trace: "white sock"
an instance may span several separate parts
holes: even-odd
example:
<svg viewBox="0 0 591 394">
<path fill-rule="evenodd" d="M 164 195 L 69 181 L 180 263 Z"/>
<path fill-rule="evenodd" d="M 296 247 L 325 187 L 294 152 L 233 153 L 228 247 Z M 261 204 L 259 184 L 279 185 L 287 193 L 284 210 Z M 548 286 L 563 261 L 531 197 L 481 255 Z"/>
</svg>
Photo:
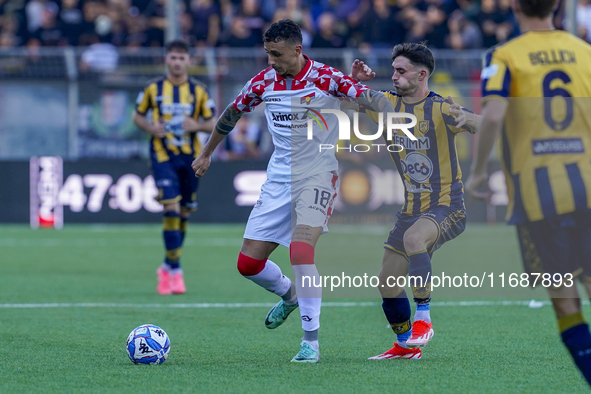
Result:
<svg viewBox="0 0 591 394">
<path fill-rule="evenodd" d="M 319 351 L 319 341 L 311 341 L 303 340 L 302 342 L 306 343 L 312 347 L 317 351 Z"/>
<path fill-rule="evenodd" d="M 178 274 L 179 273 L 183 273 L 183 271 L 181 267 L 173 269 L 168 265 L 164 263 L 162 263 L 160 267 L 162 269 L 165 271 L 167 271 L 172 275 Z"/>
<path fill-rule="evenodd" d="M 321 310 L 322 292 L 322 286 L 315 287 L 314 284 L 318 285 L 321 284 L 319 275 L 315 264 L 304 264 L 300 265 L 292 265 L 295 275 L 296 291 L 298 298 L 300 312 L 302 319 L 302 326 L 305 331 L 311 331 L 318 330 L 320 326 L 319 319 Z"/>
<path fill-rule="evenodd" d="M 427 322 L 427 323 L 431 323 L 430 312 L 430 310 L 416 310 L 413 321 L 421 320 Z"/>
<path fill-rule="evenodd" d="M 267 260 L 265 266 L 262 271 L 255 275 L 244 277 L 250 280 L 269 291 L 280 296 L 282 296 L 290 290 L 291 286 L 291 281 L 289 278 L 282 274 L 280 267 L 270 260 Z"/>
<path fill-rule="evenodd" d="M 286 305 L 294 305 L 299 302 L 298 301 L 297 292 L 296 294 L 295 286 L 292 281 L 290 288 L 282 297 L 283 300 Z"/>
</svg>

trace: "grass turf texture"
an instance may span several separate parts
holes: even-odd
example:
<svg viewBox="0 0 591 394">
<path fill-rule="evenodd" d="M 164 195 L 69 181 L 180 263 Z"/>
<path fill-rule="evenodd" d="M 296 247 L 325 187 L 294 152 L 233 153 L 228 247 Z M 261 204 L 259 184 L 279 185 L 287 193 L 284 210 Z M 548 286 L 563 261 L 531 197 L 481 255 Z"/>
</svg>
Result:
<svg viewBox="0 0 591 394">
<path fill-rule="evenodd" d="M 587 392 L 586 386 L 559 339 L 551 306 L 533 309 L 522 306 L 438 306 L 431 308 L 436 334 L 419 361 L 400 360 L 368 361 L 367 357 L 386 351 L 394 340 L 376 299 L 347 299 L 374 302 L 375 306 L 325 307 L 322 312 L 321 361 L 318 365 L 298 365 L 288 362 L 297 352 L 302 333 L 297 312 L 278 330 L 267 330 L 262 323 L 269 307 L 227 308 L 110 307 L 0 308 L 0 340 L 3 350 L 0 359 L 0 392 L 128 392 L 138 390 L 169 392 L 304 392 L 374 392 L 395 390 L 405 392 Z M 243 279 L 234 268 L 241 242 L 242 226 L 190 226 L 183 255 L 188 294 L 163 298 L 155 293 L 155 270 L 163 255 L 159 226 L 68 226 L 60 231 L 34 231 L 22 226 L 0 226 L 0 304 L 65 303 L 170 304 L 211 303 L 274 303 L 276 298 Z M 521 273 L 514 229 L 503 226 L 470 226 L 466 233 L 434 254 L 435 274 L 443 269 L 459 273 L 477 260 L 482 267 Z M 378 272 L 387 228 L 332 226 L 333 232 L 320 240 L 317 258 L 322 275 L 322 261 L 362 264 L 369 276 Z M 132 365 L 125 353 L 125 341 L 132 328 L 147 323 L 157 324 L 168 332 L 172 345 L 169 359 L 161 366 Z M 272 257 L 287 273 L 289 268 L 287 249 L 279 248 Z M 541 298 L 545 292 L 526 289 L 525 296 Z M 449 297 L 438 301 L 458 301 Z"/>
</svg>

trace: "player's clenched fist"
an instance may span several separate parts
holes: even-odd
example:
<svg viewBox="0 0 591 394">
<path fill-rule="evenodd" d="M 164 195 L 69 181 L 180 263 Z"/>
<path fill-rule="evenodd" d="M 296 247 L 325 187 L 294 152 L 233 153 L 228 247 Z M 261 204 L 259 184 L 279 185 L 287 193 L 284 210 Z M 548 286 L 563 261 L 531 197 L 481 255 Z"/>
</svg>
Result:
<svg viewBox="0 0 591 394">
<path fill-rule="evenodd" d="M 155 137 L 159 138 L 163 138 L 166 136 L 166 132 L 165 127 L 163 123 L 157 123 L 153 125 L 148 129 L 148 133 Z"/>
<path fill-rule="evenodd" d="M 194 172 L 196 177 L 201 177 L 205 174 L 209 167 L 211 163 L 211 158 L 208 156 L 201 154 L 192 162 L 191 166 Z"/>
<path fill-rule="evenodd" d="M 465 189 L 468 194 L 474 198 L 488 202 L 490 202 L 492 195 L 492 191 L 487 187 L 488 183 L 489 175 L 486 173 L 478 173 L 473 170 L 465 184 Z M 486 186 L 487 191 L 479 191 Z"/>
</svg>

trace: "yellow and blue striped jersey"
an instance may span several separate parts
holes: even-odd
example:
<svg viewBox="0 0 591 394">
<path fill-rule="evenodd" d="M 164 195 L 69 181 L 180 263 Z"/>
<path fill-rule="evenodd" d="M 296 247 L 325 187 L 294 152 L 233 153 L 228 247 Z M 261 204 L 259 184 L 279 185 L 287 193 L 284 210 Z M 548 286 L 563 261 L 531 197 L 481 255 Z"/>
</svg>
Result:
<svg viewBox="0 0 591 394">
<path fill-rule="evenodd" d="M 152 112 L 152 123 L 164 122 L 166 133 L 166 138 L 151 137 L 151 154 L 155 155 L 157 162 L 165 162 L 173 155 L 185 154 L 197 157 L 201 150 L 200 143 L 196 132 L 184 132 L 183 123 L 186 117 L 192 117 L 198 121 L 200 117 L 206 120 L 214 116 L 214 106 L 206 87 L 199 81 L 191 77 L 183 84 L 175 85 L 166 77 L 161 77 L 149 82 L 144 89 L 138 96 L 136 103 L 136 111 L 142 115 L 146 115 L 151 108 Z"/>
<path fill-rule="evenodd" d="M 390 152 L 405 186 L 405 203 L 400 212 L 403 215 L 417 215 L 437 206 L 452 206 L 464 210 L 463 185 L 461 178 L 462 174 L 455 145 L 455 137 L 457 133 L 464 131 L 473 132 L 466 126 L 457 129 L 454 117 L 449 114 L 450 103 L 438 94 L 431 92 L 421 100 L 414 102 L 407 102 L 401 97 L 390 91 L 381 91 L 384 95 L 390 99 L 396 112 L 402 112 L 415 115 L 417 119 L 417 125 L 409 129 L 418 140 L 412 141 L 400 130 L 392 136 L 393 140 L 387 143 L 402 145 L 404 150 L 397 152 Z M 376 122 L 378 118 L 375 112 L 367 111 L 368 115 Z"/>
<path fill-rule="evenodd" d="M 546 30 L 528 32 L 504 44 L 491 49 L 486 55 L 481 78 L 482 82 L 483 101 L 495 98 L 509 101 L 501 139 L 502 161 L 509 199 L 507 219 L 510 224 L 538 221 L 553 216 L 591 207 L 591 45 L 564 31 Z"/>
</svg>

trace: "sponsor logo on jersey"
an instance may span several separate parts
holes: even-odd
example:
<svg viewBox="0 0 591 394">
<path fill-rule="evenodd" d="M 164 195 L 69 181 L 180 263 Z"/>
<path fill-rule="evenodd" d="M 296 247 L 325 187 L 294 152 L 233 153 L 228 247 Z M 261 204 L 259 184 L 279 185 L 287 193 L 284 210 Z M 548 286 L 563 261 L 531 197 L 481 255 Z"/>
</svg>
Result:
<svg viewBox="0 0 591 394">
<path fill-rule="evenodd" d="M 430 139 L 427 137 L 417 137 L 417 140 L 413 141 L 405 135 L 400 135 L 396 134 L 398 135 L 394 135 L 394 143 L 402 146 L 406 149 L 419 150 L 426 150 L 430 149 Z"/>
<path fill-rule="evenodd" d="M 183 124 L 185 119 L 185 115 L 174 115 L 170 120 L 164 123 L 165 131 L 172 134 L 177 137 L 183 137 L 186 133 L 184 129 Z"/>
<path fill-rule="evenodd" d="M 272 114 L 273 118 L 272 121 L 300 121 L 304 119 L 305 118 L 305 114 L 292 113 L 286 114 L 278 113 L 274 113 Z"/>
<path fill-rule="evenodd" d="M 307 128 L 307 125 L 305 124 L 283 124 L 275 122 L 273 124 L 274 127 L 279 128 L 294 129 Z"/>
<path fill-rule="evenodd" d="M 272 119 L 274 127 L 281 128 L 288 128 L 292 129 L 307 128 L 309 124 L 305 123 L 292 123 L 295 122 L 304 122 L 306 119 L 311 118 L 315 120 L 319 125 L 321 130 L 328 129 L 326 122 L 324 118 L 321 114 L 316 111 L 312 109 L 308 109 L 305 113 L 272 113 Z M 284 123 L 277 123 L 280 122 L 291 122 L 286 124 Z"/>
<path fill-rule="evenodd" d="M 161 111 L 163 115 L 190 115 L 193 111 L 193 104 L 171 103 L 166 104 L 161 104 Z"/>
<path fill-rule="evenodd" d="M 310 103 L 313 99 L 315 97 L 315 93 L 311 93 L 311 94 L 305 96 L 300 99 L 300 104 L 310 104 Z"/>
<path fill-rule="evenodd" d="M 427 184 L 423 183 L 419 184 L 418 186 L 411 183 L 405 180 L 404 182 L 406 190 L 409 193 L 416 193 L 420 194 L 424 192 L 429 192 L 429 193 L 433 192 L 433 190 L 431 186 Z"/>
<path fill-rule="evenodd" d="M 281 102 L 281 99 L 279 98 L 264 98 L 264 101 L 267 102 Z"/>
<path fill-rule="evenodd" d="M 144 91 L 141 91 L 138 95 L 137 100 L 136 98 L 136 103 L 137 105 L 141 104 L 141 103 L 143 100 L 145 96 L 145 95 Z"/>
<path fill-rule="evenodd" d="M 406 155 L 405 160 L 401 159 L 400 161 L 401 165 L 401 169 L 404 175 L 408 175 L 412 180 L 419 183 L 423 183 L 429 179 L 433 172 L 433 164 L 431 160 L 425 155 L 421 153 L 417 152 L 411 152 Z"/>
<path fill-rule="evenodd" d="M 490 78 L 496 75 L 498 71 L 498 67 L 499 68 L 497 64 L 493 64 L 484 68 L 483 69 L 481 73 L 481 79 L 485 80 Z"/>
<path fill-rule="evenodd" d="M 577 154 L 586 152 L 582 141 L 580 138 L 563 138 L 561 139 L 551 139 L 533 140 L 532 143 L 533 155 L 547 154 Z"/>
</svg>

